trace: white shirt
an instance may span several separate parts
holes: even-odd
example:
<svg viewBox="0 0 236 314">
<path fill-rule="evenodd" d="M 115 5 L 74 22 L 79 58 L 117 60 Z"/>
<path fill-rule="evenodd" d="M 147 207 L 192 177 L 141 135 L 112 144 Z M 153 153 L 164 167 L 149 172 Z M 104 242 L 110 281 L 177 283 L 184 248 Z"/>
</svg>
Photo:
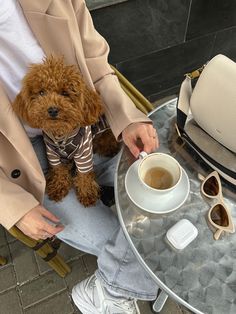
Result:
<svg viewBox="0 0 236 314">
<path fill-rule="evenodd" d="M 44 56 L 44 53 L 33 34 L 25 18 L 20 5 L 17 0 L 0 0 L 0 81 L 2 82 L 5 89 L 10 100 L 13 101 L 21 88 L 21 82 L 28 69 L 28 66 L 32 63 L 41 63 Z M 26 131 L 30 137 L 41 134 L 41 131 L 37 129 L 33 129 L 27 126 L 25 126 Z"/>
</svg>

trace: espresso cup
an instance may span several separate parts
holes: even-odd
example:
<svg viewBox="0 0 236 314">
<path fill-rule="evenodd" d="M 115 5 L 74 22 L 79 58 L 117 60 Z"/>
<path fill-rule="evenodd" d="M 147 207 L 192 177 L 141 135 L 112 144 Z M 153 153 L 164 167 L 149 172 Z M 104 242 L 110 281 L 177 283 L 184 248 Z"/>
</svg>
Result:
<svg viewBox="0 0 236 314">
<path fill-rule="evenodd" d="M 144 152 L 141 152 L 139 157 L 141 160 L 138 166 L 138 177 L 144 188 L 155 193 L 163 194 L 173 190 L 177 187 L 181 180 L 182 176 L 182 169 L 178 161 L 171 156 L 167 154 L 163 153 L 154 153 L 148 154 Z"/>
</svg>

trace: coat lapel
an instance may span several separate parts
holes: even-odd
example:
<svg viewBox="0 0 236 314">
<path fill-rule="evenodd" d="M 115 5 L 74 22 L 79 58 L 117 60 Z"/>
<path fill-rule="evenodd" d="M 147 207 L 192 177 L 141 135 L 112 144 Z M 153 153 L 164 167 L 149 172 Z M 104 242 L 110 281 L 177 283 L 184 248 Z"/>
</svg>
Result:
<svg viewBox="0 0 236 314">
<path fill-rule="evenodd" d="M 26 18 L 34 34 L 45 53 L 47 57 L 52 54 L 64 56 L 65 62 L 68 64 L 74 64 L 78 66 L 82 74 L 87 85 L 93 89 L 94 85 L 87 67 L 79 31 L 77 21 L 75 17 L 74 10 L 71 1 L 67 0 L 59 2 L 59 0 L 45 0 L 41 1 L 37 0 L 19 0 Z"/>
<path fill-rule="evenodd" d="M 52 54 L 59 55 L 64 55 L 65 61 L 69 64 L 76 64 L 79 62 L 76 58 L 75 51 L 71 38 L 71 34 L 69 21 L 67 18 L 53 15 L 50 15 L 50 7 L 54 4 L 52 0 L 35 1 L 29 0 L 19 0 L 21 6 L 23 10 L 25 16 L 30 26 L 30 27 L 47 57 Z M 70 5 L 68 0 L 68 2 L 68 8 Z"/>
<path fill-rule="evenodd" d="M 52 1 L 53 0 L 40 0 L 42 1 L 34 0 L 18 0 L 24 11 L 34 11 L 44 13 L 47 11 L 49 6 Z"/>
</svg>

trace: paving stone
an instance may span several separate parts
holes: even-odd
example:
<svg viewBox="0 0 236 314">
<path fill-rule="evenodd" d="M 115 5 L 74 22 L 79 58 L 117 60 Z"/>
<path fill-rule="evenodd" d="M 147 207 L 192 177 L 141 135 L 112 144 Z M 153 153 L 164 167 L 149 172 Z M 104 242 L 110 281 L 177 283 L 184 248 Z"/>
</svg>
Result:
<svg viewBox="0 0 236 314">
<path fill-rule="evenodd" d="M 5 293 L 0 295 L 0 313 L 3 314 L 21 314 L 23 313 L 20 305 L 20 301 L 17 293 L 15 289 L 11 290 L 10 290 Z"/>
<path fill-rule="evenodd" d="M 150 302 L 140 301 L 138 301 L 138 304 L 140 311 L 141 314 L 153 314 L 153 312 L 151 310 Z"/>
<path fill-rule="evenodd" d="M 43 313 L 58 314 L 70 314 L 74 313 L 74 309 L 71 303 L 71 300 L 67 292 L 63 292 L 45 300 L 44 301 L 37 304 L 32 307 L 25 309 L 25 314 L 39 314 Z"/>
<path fill-rule="evenodd" d="M 190 312 L 186 311 L 187 312 L 183 312 L 180 306 L 172 300 L 169 297 L 160 313 L 161 314 L 190 314 Z M 138 304 L 140 309 L 140 313 L 143 314 L 151 314 L 156 313 L 152 311 L 152 306 L 151 302 L 139 301 L 138 300 Z"/>
<path fill-rule="evenodd" d="M 5 257 L 7 260 L 7 264 L 12 263 L 12 260 L 10 252 L 8 245 L 3 245 L 5 246 L 0 247 L 0 256 Z M 0 268 L 1 270 L 1 265 Z"/>
<path fill-rule="evenodd" d="M 6 234 L 5 233 L 4 228 L 0 226 L 0 247 L 7 244 Z"/>
<path fill-rule="evenodd" d="M 14 237 L 6 230 L 5 230 L 7 242 L 10 243 L 14 242 L 15 241 L 19 241 Z"/>
<path fill-rule="evenodd" d="M 181 309 L 177 303 L 172 300 L 173 299 L 168 298 L 161 312 L 159 313 L 162 314 L 181 314 L 183 313 Z"/>
<path fill-rule="evenodd" d="M 9 245 L 14 263 L 15 270 L 16 272 L 17 282 L 21 284 L 34 278 L 38 276 L 39 276 L 39 272 L 38 267 L 35 260 L 34 251 L 19 241 L 16 241 L 9 244 Z"/>
<path fill-rule="evenodd" d="M 192 311 L 186 309 L 184 306 L 180 305 L 178 305 L 180 308 L 182 312 L 182 314 L 193 314 L 193 312 L 190 312 Z"/>
<path fill-rule="evenodd" d="M 51 296 L 62 291 L 66 289 L 65 280 L 60 277 L 53 271 L 51 272 L 39 277 L 36 279 L 25 284 L 20 287 L 19 288 L 20 296 L 22 301 L 23 307 L 27 307 L 33 304 Z"/>
<path fill-rule="evenodd" d="M 35 251 L 34 256 L 35 254 L 36 263 L 37 263 L 40 275 L 45 274 L 47 272 L 52 270 L 52 269 L 47 262 L 45 262 Z"/>
<path fill-rule="evenodd" d="M 0 269 L 0 293 L 16 286 L 16 279 L 13 265 L 5 265 L 7 266 L 2 266 Z"/>
<path fill-rule="evenodd" d="M 82 314 L 82 312 L 80 312 L 78 308 L 75 308 L 73 314 Z"/>
<path fill-rule="evenodd" d="M 65 278 L 66 283 L 68 287 L 69 292 L 71 293 L 71 291 L 74 285 L 88 277 L 87 271 L 83 262 L 82 259 L 81 259 L 70 262 L 69 264 L 71 268 L 71 273 L 68 274 Z"/>
</svg>

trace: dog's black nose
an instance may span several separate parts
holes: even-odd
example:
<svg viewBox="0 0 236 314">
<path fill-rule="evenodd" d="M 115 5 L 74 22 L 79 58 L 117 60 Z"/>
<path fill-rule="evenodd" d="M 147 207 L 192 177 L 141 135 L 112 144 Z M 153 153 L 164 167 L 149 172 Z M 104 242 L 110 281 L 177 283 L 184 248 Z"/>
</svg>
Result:
<svg viewBox="0 0 236 314">
<path fill-rule="evenodd" d="M 59 111 L 57 107 L 49 107 L 47 111 L 48 111 L 49 115 L 53 118 L 57 117 L 58 113 L 58 111 Z"/>
</svg>

